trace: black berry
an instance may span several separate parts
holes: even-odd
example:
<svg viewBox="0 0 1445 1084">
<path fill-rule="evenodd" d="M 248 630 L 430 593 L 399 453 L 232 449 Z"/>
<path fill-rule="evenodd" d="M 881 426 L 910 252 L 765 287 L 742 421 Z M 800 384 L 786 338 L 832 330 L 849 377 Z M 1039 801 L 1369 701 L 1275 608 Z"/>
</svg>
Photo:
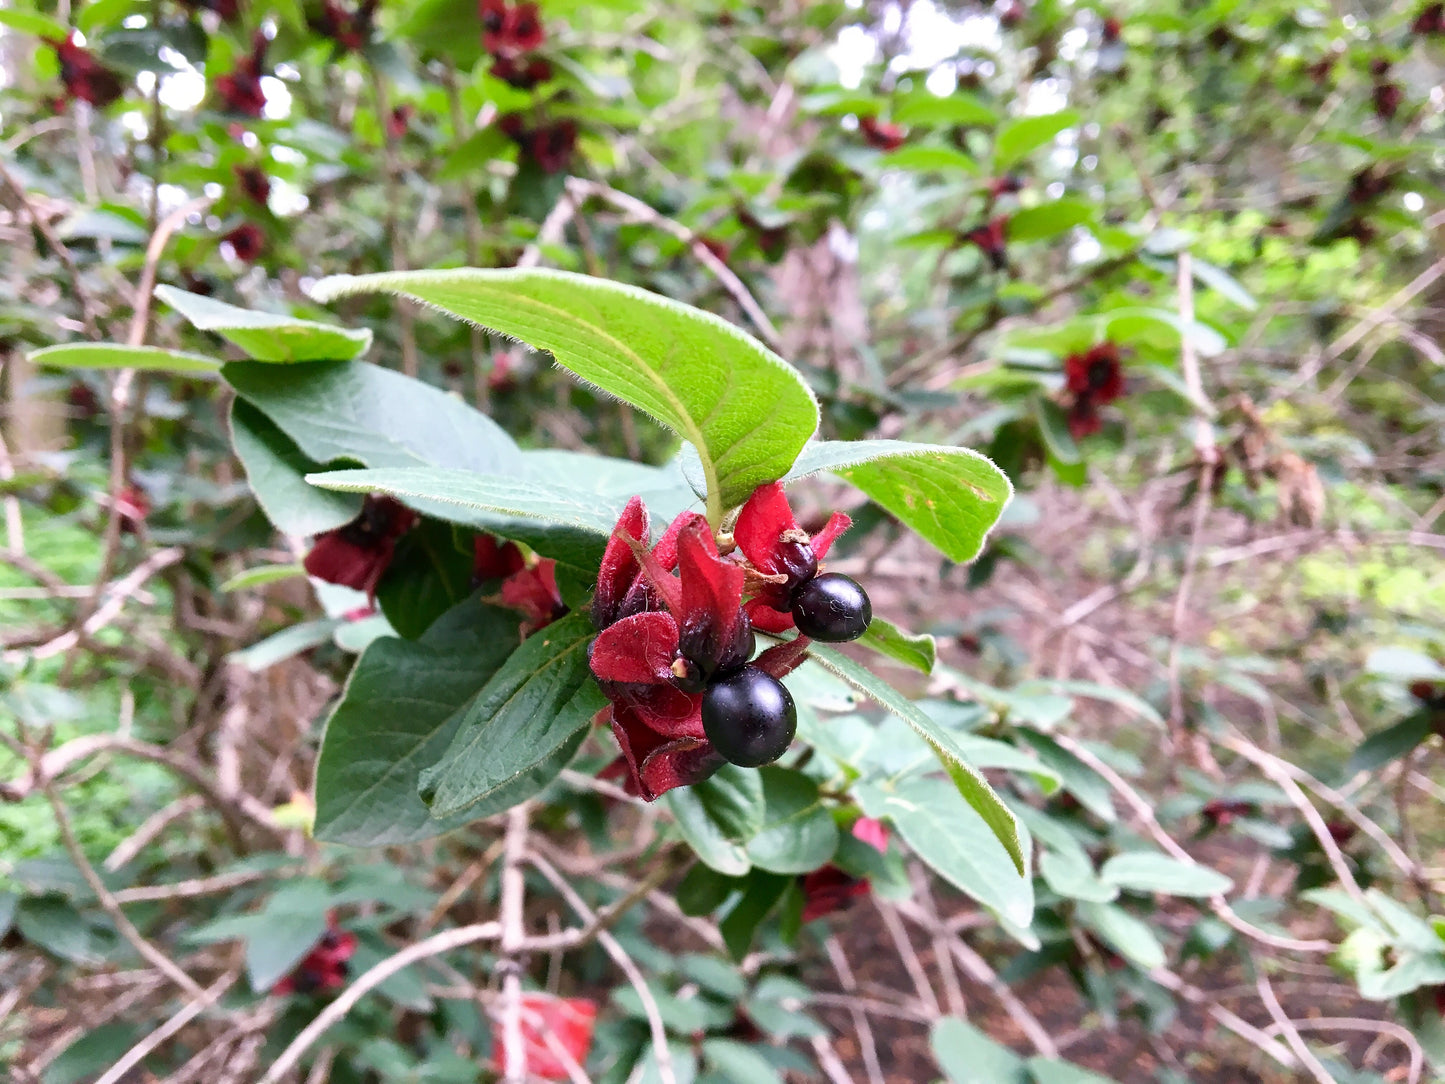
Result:
<svg viewBox="0 0 1445 1084">
<path fill-rule="evenodd" d="M 844 642 L 856 639 L 867 630 L 872 616 L 871 603 L 864 589 L 850 577 L 836 573 L 826 573 L 815 577 L 803 585 L 795 595 L 791 611 L 798 630 L 812 639 L 824 642 Z"/>
<path fill-rule="evenodd" d="M 791 695 L 779 681 L 755 667 L 748 666 L 710 685 L 703 695 L 701 714 L 706 736 L 718 753 L 731 763 L 744 767 L 759 767 L 777 760 L 788 749 L 796 730 L 796 709 Z"/>
</svg>

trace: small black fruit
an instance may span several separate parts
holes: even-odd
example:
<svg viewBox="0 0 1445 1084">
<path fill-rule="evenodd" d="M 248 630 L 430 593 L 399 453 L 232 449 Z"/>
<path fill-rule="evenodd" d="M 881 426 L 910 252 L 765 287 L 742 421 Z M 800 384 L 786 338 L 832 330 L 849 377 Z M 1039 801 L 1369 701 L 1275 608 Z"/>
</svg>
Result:
<svg viewBox="0 0 1445 1084">
<path fill-rule="evenodd" d="M 804 635 L 821 642 L 846 642 L 859 638 L 867 629 L 872 618 L 871 603 L 864 589 L 850 577 L 836 573 L 826 573 L 815 577 L 802 586 L 795 596 L 791 611 L 798 630 Z"/>
<path fill-rule="evenodd" d="M 754 666 L 747 667 L 710 685 L 704 693 L 701 712 L 705 733 L 715 750 L 729 762 L 744 767 L 759 767 L 777 760 L 789 747 L 796 730 L 796 708 L 791 695 L 779 681 Z"/>
</svg>

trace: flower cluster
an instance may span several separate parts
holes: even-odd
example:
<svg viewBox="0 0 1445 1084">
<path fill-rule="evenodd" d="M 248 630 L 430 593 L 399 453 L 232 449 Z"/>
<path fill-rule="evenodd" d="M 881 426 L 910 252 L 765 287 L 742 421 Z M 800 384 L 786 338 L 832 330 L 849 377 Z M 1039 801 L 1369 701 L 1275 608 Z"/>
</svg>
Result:
<svg viewBox="0 0 1445 1084">
<path fill-rule="evenodd" d="M 497 122 L 500 129 L 518 145 L 524 158 L 529 159 L 546 173 L 557 173 L 567 168 L 575 148 L 578 132 L 577 124 L 569 118 L 533 127 L 519 114 L 513 113 L 504 116 Z"/>
<path fill-rule="evenodd" d="M 394 557 L 397 540 L 417 523 L 418 515 L 393 498 L 382 496 L 368 496 L 359 515 L 355 519 L 341 527 L 318 536 L 303 563 L 308 574 L 324 581 L 364 591 L 373 601 L 377 585 Z"/>
<path fill-rule="evenodd" d="M 565 1081 L 573 1079 L 569 1066 L 554 1048 L 554 1043 L 577 1065 L 584 1063 L 591 1048 L 598 1009 L 595 1002 L 584 998 L 562 998 L 542 993 L 524 993 L 521 998 L 521 1037 L 528 1078 L 552 1081 Z M 493 1040 L 496 1068 L 503 1073 L 511 1058 L 505 1028 L 499 1018 L 493 1017 Z"/>
<path fill-rule="evenodd" d="M 125 534 L 139 534 L 152 508 L 152 503 L 146 492 L 132 481 L 122 488 L 115 501 L 115 509 L 118 515 L 120 531 Z"/>
<path fill-rule="evenodd" d="M 69 99 L 84 101 L 98 108 L 104 108 L 121 97 L 125 87 L 119 75 L 102 64 L 93 53 L 78 44 L 76 33 L 72 31 L 64 40 L 47 42 L 55 51 L 59 65 L 61 79 Z"/>
<path fill-rule="evenodd" d="M 870 881 L 865 877 L 857 877 L 835 865 L 829 864 L 803 876 L 801 886 L 804 898 L 803 922 L 808 922 L 842 910 L 854 899 L 868 894 L 871 890 Z M 882 822 L 861 816 L 852 826 L 853 837 L 877 850 L 879 854 L 887 854 L 890 832 Z"/>
<path fill-rule="evenodd" d="M 528 90 L 552 77 L 551 64 L 543 58 L 525 55 L 541 47 L 546 37 L 536 3 L 525 3 L 509 6 L 505 0 L 480 0 L 479 8 L 484 34 L 484 49 L 494 57 L 491 74 L 517 88 Z"/>
<path fill-rule="evenodd" d="M 618 521 L 604 553 L 591 612 L 599 633 L 588 650 L 591 670 L 611 705 L 607 715 L 636 792 L 649 801 L 674 787 L 703 781 L 726 761 L 750 768 L 773 762 L 787 750 L 796 728 L 796 707 L 780 679 L 804 659 L 810 639 L 848 640 L 863 633 L 872 611 L 861 588 L 848 578 L 818 574 L 818 557 L 850 522 L 839 513 L 812 539 L 798 527 L 779 485 L 761 486 L 741 509 L 733 536 L 737 549 L 723 556 L 705 517 L 689 512 L 678 516 L 653 546 L 647 510 L 640 498 L 632 498 Z M 755 660 L 754 626 L 776 632 L 796 624 L 802 636 L 763 651 Z"/>
<path fill-rule="evenodd" d="M 1008 264 L 1006 246 L 1006 229 L 1008 220 L 1007 216 L 998 216 L 966 233 L 963 239 L 977 246 L 996 271 L 1006 270 Z"/>
<path fill-rule="evenodd" d="M 1122 369 L 1120 348 L 1115 344 L 1107 341 L 1095 345 L 1085 352 L 1072 354 L 1065 359 L 1064 368 L 1066 387 L 1073 397 L 1068 413 L 1068 424 L 1071 435 L 1077 439 L 1096 433 L 1103 427 L 1098 408 L 1114 401 L 1125 393 L 1125 382 Z"/>
<path fill-rule="evenodd" d="M 361 51 L 370 41 L 379 0 L 363 0 L 355 12 L 347 11 L 335 0 L 323 0 L 320 16 L 310 20 L 310 25 L 313 30 L 335 42 L 342 52 Z"/>
<path fill-rule="evenodd" d="M 271 182 L 264 170 L 259 165 L 235 165 L 234 172 L 240 192 L 250 201 L 263 207 L 267 205 L 271 191 Z"/>
<path fill-rule="evenodd" d="M 1372 91 L 1372 103 L 1375 113 L 1380 119 L 1388 121 L 1393 119 L 1404 99 L 1404 89 L 1401 84 L 1388 79 L 1392 66 L 1391 62 L 1384 58 L 1377 58 L 1370 63 L 1370 72 L 1375 81 Z"/>
<path fill-rule="evenodd" d="M 1433 2 L 1424 7 L 1417 15 L 1411 25 L 1411 32 L 1416 35 L 1425 36 L 1445 36 L 1445 2 Z"/>
<path fill-rule="evenodd" d="M 869 146 L 889 152 L 899 149 L 906 140 L 906 131 L 899 125 L 892 123 L 879 121 L 876 117 L 866 116 L 859 119 L 859 129 Z"/>
<path fill-rule="evenodd" d="M 493 599 L 505 607 L 520 611 L 525 617 L 521 630 L 524 637 L 544 627 L 567 613 L 568 609 L 559 592 L 555 576 L 556 561 L 551 559 L 542 559 L 529 566 L 519 546 L 512 542 L 504 543 L 492 536 L 484 534 L 475 537 L 472 583 L 477 586 L 494 581 L 500 581 L 500 591 Z"/>
<path fill-rule="evenodd" d="M 344 986 L 349 972 L 348 962 L 357 947 L 357 938 L 354 933 L 340 929 L 333 915 L 328 915 L 328 928 L 316 944 L 288 975 L 275 984 L 271 992 L 277 995 L 300 994 L 305 995 L 338 989 Z"/>
<path fill-rule="evenodd" d="M 261 81 L 268 41 L 264 33 L 259 31 L 254 35 L 252 51 L 238 61 L 232 71 L 216 80 L 216 90 L 228 111 L 248 117 L 257 118 L 263 115 L 266 102 L 265 92 Z"/>
</svg>

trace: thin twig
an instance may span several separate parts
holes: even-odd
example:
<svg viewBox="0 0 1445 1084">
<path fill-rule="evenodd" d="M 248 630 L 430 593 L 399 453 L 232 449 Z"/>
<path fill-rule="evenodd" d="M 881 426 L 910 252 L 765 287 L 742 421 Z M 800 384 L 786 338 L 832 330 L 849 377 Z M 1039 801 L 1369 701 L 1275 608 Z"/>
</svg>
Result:
<svg viewBox="0 0 1445 1084">
<path fill-rule="evenodd" d="M 83 282 L 79 268 L 72 253 L 59 239 L 48 220 L 33 206 L 24 187 L 5 166 L 3 157 L 0 157 L 0 179 L 12 191 L 39 234 L 64 267 L 70 279 L 80 310 L 82 319 L 87 335 L 94 340 L 100 340 L 103 336 L 98 320 L 96 307 Z"/>
<path fill-rule="evenodd" d="M 1337 1084 L 1334 1078 L 1319 1061 L 1303 1040 L 1294 1024 L 1285 1013 L 1266 975 L 1261 971 L 1258 976 L 1256 986 L 1261 999 L 1289 1046 L 1319 1084 Z"/>
<path fill-rule="evenodd" d="M 1393 1022 L 1361 1018 L 1323 1017 L 1311 1017 L 1292 1021 L 1293 1026 L 1298 1030 L 1325 1031 L 1349 1031 L 1373 1033 L 1397 1041 L 1406 1047 L 1410 1060 L 1406 1084 L 1418 1084 L 1422 1076 L 1424 1067 L 1424 1053 L 1418 1039 L 1407 1029 Z M 1282 1030 L 1277 1023 L 1263 1030 L 1267 1035 Z"/>
<path fill-rule="evenodd" d="M 205 990 L 199 990 L 186 1005 L 159 1027 L 134 1045 L 123 1055 L 97 1080 L 95 1084 L 117 1084 L 150 1053 L 176 1034 L 192 1020 L 213 1004 L 239 980 L 240 971 L 232 971 L 223 975 Z"/>
<path fill-rule="evenodd" d="M 884 1084 L 884 1076 L 878 1056 L 876 1041 L 866 1015 L 861 1008 L 855 1006 L 850 1009 L 870 1084 Z M 825 948 L 845 993 L 854 994 L 857 989 L 857 983 L 841 944 L 835 936 L 829 936 L 825 942 Z"/>
<path fill-rule="evenodd" d="M 521 967 L 519 959 L 525 935 L 523 920 L 525 881 L 521 866 L 526 849 L 529 813 L 528 805 L 524 802 L 512 808 L 508 815 L 501 878 L 500 918 L 502 929 L 500 948 L 502 956 L 497 965 L 502 975 L 502 992 L 500 1012 L 503 1029 L 502 1051 L 498 1061 L 506 1084 L 524 1084 L 527 1076 L 527 1057 L 521 1022 Z"/>
</svg>

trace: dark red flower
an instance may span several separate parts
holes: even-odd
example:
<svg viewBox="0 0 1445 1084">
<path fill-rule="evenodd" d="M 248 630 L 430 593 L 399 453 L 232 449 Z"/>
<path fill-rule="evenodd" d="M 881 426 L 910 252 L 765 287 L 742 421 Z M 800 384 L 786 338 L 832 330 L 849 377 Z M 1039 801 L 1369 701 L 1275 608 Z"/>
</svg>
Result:
<svg viewBox="0 0 1445 1084">
<path fill-rule="evenodd" d="M 1338 59 L 1338 55 L 1330 52 L 1307 67 L 1306 71 L 1317 85 L 1323 85 L 1329 78 Z"/>
<path fill-rule="evenodd" d="M 407 133 L 411 119 L 415 114 L 415 107 L 409 103 L 394 107 L 387 118 L 387 133 L 392 140 L 402 139 Z"/>
<path fill-rule="evenodd" d="M 504 0 L 480 0 L 479 11 L 483 27 L 483 44 L 486 51 L 496 57 L 514 57 L 539 48 L 545 40 L 545 32 L 536 3 L 524 3 L 509 7 Z"/>
<path fill-rule="evenodd" d="M 1025 9 L 1020 0 L 1004 0 L 1004 2 L 997 5 L 995 9 L 997 18 L 1001 27 L 1005 29 L 1013 29 L 1022 23 L 1025 15 Z"/>
<path fill-rule="evenodd" d="M 844 513 L 834 511 L 820 531 L 810 536 L 798 526 L 780 483 L 772 482 L 758 487 L 743 505 L 734 528 L 734 540 L 754 571 L 747 587 L 754 597 L 747 603 L 745 609 L 754 626 L 762 631 L 779 632 L 795 626 L 790 611 L 794 595 L 803 584 L 814 577 L 835 540 L 851 525 L 851 519 Z"/>
<path fill-rule="evenodd" d="M 492 76 L 518 89 L 529 90 L 552 78 L 552 67 L 548 61 L 537 56 L 526 61 L 508 55 L 496 57 L 490 70 Z"/>
<path fill-rule="evenodd" d="M 706 236 L 698 236 L 694 243 L 704 248 L 720 261 L 726 263 L 731 253 L 728 245 L 714 238 Z"/>
<path fill-rule="evenodd" d="M 101 407 L 100 401 L 94 390 L 87 384 L 78 380 L 71 384 L 67 392 L 67 403 L 81 418 L 92 419 L 100 413 Z"/>
<path fill-rule="evenodd" d="M 1438 2 L 1429 4 L 1419 12 L 1411 26 L 1412 33 L 1423 36 L 1438 35 L 1445 35 L 1445 2 Z"/>
<path fill-rule="evenodd" d="M 48 40 L 59 61 L 61 79 L 69 99 L 85 101 L 98 108 L 104 108 L 123 96 L 124 85 L 119 75 L 102 64 L 93 53 L 77 44 L 76 34 L 73 30 L 64 41 Z"/>
<path fill-rule="evenodd" d="M 1014 173 L 1009 173 L 992 181 L 990 185 L 990 194 L 994 199 L 1004 194 L 1015 194 L 1021 191 L 1026 183 L 1021 175 Z"/>
<path fill-rule="evenodd" d="M 489 580 L 504 579 L 526 568 L 525 556 L 514 542 L 502 542 L 490 534 L 478 534 L 474 540 L 473 584 L 478 585 Z"/>
<path fill-rule="evenodd" d="M 538 1078 L 550 1081 L 566 1081 L 572 1079 L 570 1068 L 546 1039 L 549 1035 L 576 1065 L 581 1066 L 590 1052 L 598 1009 L 593 1001 L 582 998 L 561 998 L 541 993 L 524 993 L 521 998 L 521 1038 L 528 1080 Z M 504 1073 L 513 1055 L 508 1048 L 506 1030 L 501 1020 L 494 1017 L 492 1026 L 496 1069 Z"/>
<path fill-rule="evenodd" d="M 389 496 L 368 496 L 358 517 L 346 525 L 318 536 L 303 563 L 308 574 L 324 581 L 359 590 L 374 598 L 376 586 L 394 556 L 397 540 L 418 521 L 417 514 Z"/>
<path fill-rule="evenodd" d="M 317 33 L 334 41 L 345 51 L 359 51 L 368 43 L 371 37 L 378 0 L 364 0 L 355 12 L 346 11 L 336 0 L 323 0 L 321 15 L 309 21 L 311 26 Z"/>
<path fill-rule="evenodd" d="M 119 518 L 119 527 L 122 533 L 131 534 L 139 534 L 152 507 L 151 502 L 146 492 L 134 483 L 129 483 L 121 489 L 115 500 L 114 506 Z"/>
<path fill-rule="evenodd" d="M 1213 799 L 1206 803 L 1201 810 L 1201 816 L 1215 827 L 1225 827 L 1238 817 L 1251 813 L 1254 809 L 1253 803 L 1240 799 Z"/>
<path fill-rule="evenodd" d="M 545 173 L 557 173 L 567 168 L 575 148 L 578 131 L 576 124 L 570 118 L 533 130 L 523 148 Z"/>
<path fill-rule="evenodd" d="M 516 381 L 514 373 L 516 363 L 511 353 L 506 351 L 498 351 L 493 354 L 492 366 L 487 375 L 488 388 L 494 392 L 510 391 L 516 387 Z"/>
<path fill-rule="evenodd" d="M 358 940 L 354 933 L 340 929 L 336 924 L 334 916 L 328 916 L 328 929 L 317 943 L 289 974 L 276 983 L 272 990 L 272 994 L 285 995 L 293 993 L 308 994 L 337 989 L 345 986 L 349 970 L 348 961 L 354 953 Z"/>
<path fill-rule="evenodd" d="M 1393 119 L 1404 99 L 1404 90 L 1400 84 L 1391 82 L 1380 82 L 1374 86 L 1372 94 L 1372 103 L 1376 115 L 1382 119 L 1388 121 Z"/>
<path fill-rule="evenodd" d="M 253 202 L 262 206 L 267 204 L 271 190 L 270 181 L 263 169 L 254 165 L 237 165 L 234 171 L 241 192 Z"/>
<path fill-rule="evenodd" d="M 1102 39 L 1104 43 L 1112 44 L 1120 40 L 1122 32 L 1122 24 L 1120 20 L 1114 17 L 1109 17 L 1104 19 L 1102 26 Z"/>
<path fill-rule="evenodd" d="M 1099 405 L 1108 404 L 1124 394 L 1125 385 L 1118 346 L 1111 342 L 1102 342 L 1083 353 L 1069 355 L 1064 362 L 1067 389 L 1077 396 L 1092 398 Z"/>
<path fill-rule="evenodd" d="M 1002 270 L 1007 267 L 1006 238 L 1007 216 L 998 216 L 981 226 L 975 228 L 964 235 L 964 239 L 976 245 L 987 256 L 995 270 Z"/>
<path fill-rule="evenodd" d="M 871 146 L 884 151 L 895 151 L 904 144 L 907 132 L 899 125 L 880 121 L 875 117 L 864 116 L 859 119 L 859 128 L 866 142 Z"/>
<path fill-rule="evenodd" d="M 1334 843 L 1338 846 L 1343 847 L 1356 835 L 1356 827 L 1352 824 L 1348 824 L 1340 820 L 1330 820 L 1326 825 L 1328 833 Z"/>
<path fill-rule="evenodd" d="M 1102 420 L 1099 414 L 1096 401 L 1091 396 L 1078 396 L 1067 411 L 1067 422 L 1070 434 L 1077 441 L 1102 430 Z"/>
<path fill-rule="evenodd" d="M 261 254 L 264 248 L 265 237 L 260 227 L 253 223 L 244 223 L 224 236 L 223 240 L 230 244 L 237 259 L 247 262 L 254 262 Z"/>
<path fill-rule="evenodd" d="M 259 117 L 263 115 L 266 99 L 261 77 L 268 41 L 263 33 L 257 32 L 253 40 L 253 48 L 250 54 L 240 59 L 230 73 L 219 77 L 216 81 L 216 89 L 228 110 L 250 117 Z"/>
<path fill-rule="evenodd" d="M 872 886 L 867 878 L 855 877 L 831 863 L 802 877 L 802 886 L 805 902 L 802 918 L 805 923 L 844 909 L 851 900 L 869 893 Z M 889 835 L 887 827 L 879 821 L 861 816 L 854 824 L 852 830 L 854 837 L 873 847 L 881 854 L 887 854 Z"/>
<path fill-rule="evenodd" d="M 503 582 L 500 595 L 502 605 L 522 612 L 526 618 L 521 628 L 525 637 L 565 615 L 568 609 L 557 588 L 555 576 L 556 560 L 543 559 L 531 567 L 525 567 L 509 575 Z"/>
</svg>

